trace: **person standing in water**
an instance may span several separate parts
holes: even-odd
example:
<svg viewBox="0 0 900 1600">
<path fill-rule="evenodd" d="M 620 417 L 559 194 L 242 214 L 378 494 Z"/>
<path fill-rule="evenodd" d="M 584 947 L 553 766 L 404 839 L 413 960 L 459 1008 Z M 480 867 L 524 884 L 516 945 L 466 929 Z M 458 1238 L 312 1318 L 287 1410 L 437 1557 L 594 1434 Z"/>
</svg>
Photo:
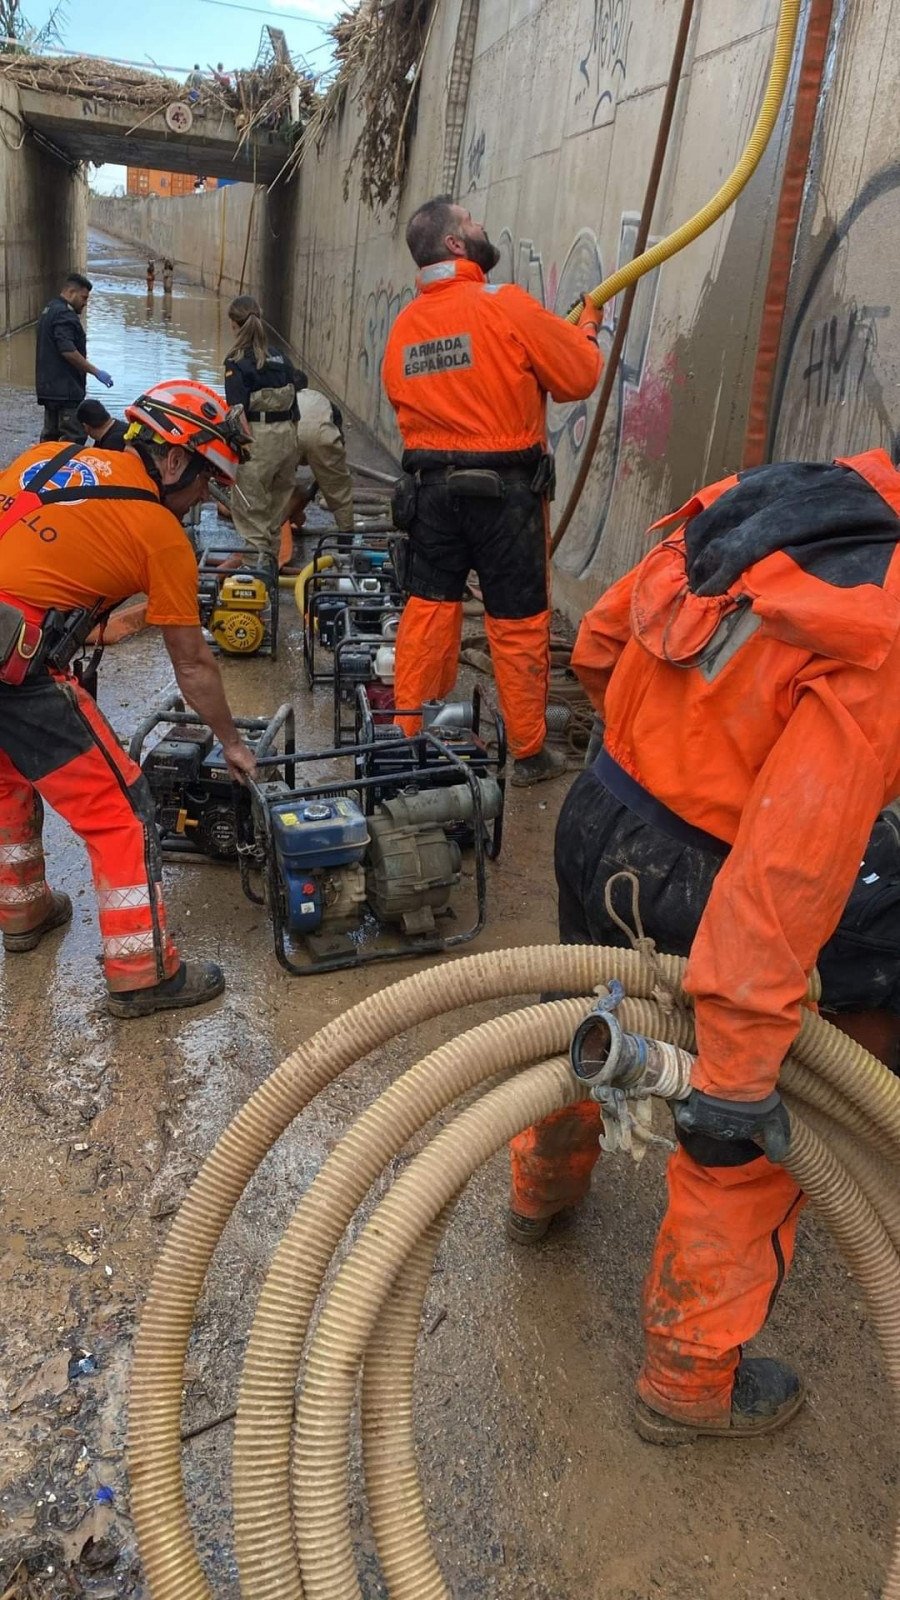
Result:
<svg viewBox="0 0 900 1600">
<path fill-rule="evenodd" d="M 155 262 L 152 258 L 148 260 L 146 277 L 147 291 L 152 294 L 155 286 L 155 277 L 156 273 Z"/>
<path fill-rule="evenodd" d="M 173 289 L 174 273 L 174 264 L 169 258 L 165 258 L 163 264 L 163 289 L 165 294 L 171 294 Z"/>
</svg>

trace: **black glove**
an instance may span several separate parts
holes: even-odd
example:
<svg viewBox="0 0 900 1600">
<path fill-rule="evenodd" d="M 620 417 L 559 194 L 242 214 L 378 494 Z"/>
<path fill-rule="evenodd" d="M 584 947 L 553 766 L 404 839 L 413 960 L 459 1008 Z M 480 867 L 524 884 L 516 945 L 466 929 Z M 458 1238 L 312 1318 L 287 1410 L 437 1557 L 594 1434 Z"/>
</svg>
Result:
<svg viewBox="0 0 900 1600">
<path fill-rule="evenodd" d="M 673 1109 L 676 1126 L 685 1134 L 700 1134 L 721 1141 L 751 1141 L 760 1145 L 767 1158 L 774 1163 L 782 1162 L 790 1144 L 791 1130 L 788 1113 L 777 1090 L 761 1101 L 735 1102 L 715 1097 L 695 1089 L 686 1100 L 675 1102 Z"/>
</svg>

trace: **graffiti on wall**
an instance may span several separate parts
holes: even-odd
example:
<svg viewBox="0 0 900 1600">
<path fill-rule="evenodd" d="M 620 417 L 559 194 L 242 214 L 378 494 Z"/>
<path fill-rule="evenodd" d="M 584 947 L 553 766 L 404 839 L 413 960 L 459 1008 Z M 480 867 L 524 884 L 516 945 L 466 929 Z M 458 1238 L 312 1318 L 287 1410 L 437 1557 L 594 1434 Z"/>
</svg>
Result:
<svg viewBox="0 0 900 1600">
<path fill-rule="evenodd" d="M 892 307 L 895 278 L 891 253 L 883 247 L 900 223 L 900 164 L 892 164 L 870 177 L 844 215 L 814 239 L 815 261 L 787 329 L 771 412 L 768 452 L 772 458 L 832 458 L 880 446 L 893 455 L 900 447 L 900 404 L 897 399 L 900 374 L 900 334 Z"/>
<path fill-rule="evenodd" d="M 859 306 L 853 301 L 842 314 L 834 314 L 819 323 L 813 322 L 809 330 L 809 358 L 800 378 L 806 384 L 805 403 L 806 409 L 827 407 L 834 402 L 842 406 L 863 387 L 878 343 L 877 322 L 891 316 L 890 306 Z"/>
<path fill-rule="evenodd" d="M 617 477 L 628 472 L 627 446 L 631 445 L 655 459 L 663 457 L 669 437 L 674 373 L 665 361 L 659 371 L 650 371 L 646 362 L 659 274 L 651 273 L 639 286 L 616 382 L 611 395 L 592 470 L 584 490 L 579 516 L 557 558 L 564 570 L 582 577 L 597 558 Z M 549 261 L 532 238 L 513 240 L 510 230 L 504 228 L 496 241 L 502 255 L 493 280 L 518 284 L 559 315 L 564 314 L 579 296 L 602 281 L 605 275 L 598 239 L 591 229 L 580 229 L 559 266 Z M 570 402 L 547 401 L 548 439 L 557 459 L 558 501 L 562 505 L 576 476 L 598 398 L 597 391 L 590 399 Z M 619 264 L 633 256 L 638 217 L 628 212 L 620 221 Z M 607 306 L 598 342 L 608 360 L 619 309 L 618 299 Z"/>
<path fill-rule="evenodd" d="M 612 120 L 617 100 L 627 79 L 629 47 L 633 24 L 630 0 L 592 0 L 591 25 L 583 56 L 579 56 L 575 104 L 583 107 L 589 114 L 589 126 L 596 127 Z"/>
<path fill-rule="evenodd" d="M 363 308 L 359 364 L 361 382 L 371 395 L 370 415 L 371 425 L 376 433 L 386 428 L 393 433 L 393 411 L 384 394 L 381 379 L 381 369 L 389 331 L 400 310 L 413 299 L 413 289 L 406 284 L 397 289 L 391 282 L 378 284 L 366 298 Z"/>
<path fill-rule="evenodd" d="M 313 274 L 310 292 L 309 330 L 308 341 L 311 357 L 320 371 L 330 371 L 333 357 L 339 299 L 336 287 L 336 276 L 334 272 L 329 273 L 316 270 Z"/>
<path fill-rule="evenodd" d="M 483 172 L 486 149 L 486 135 L 484 127 L 473 133 L 466 147 L 465 156 L 467 175 L 467 193 L 476 189 Z"/>
</svg>

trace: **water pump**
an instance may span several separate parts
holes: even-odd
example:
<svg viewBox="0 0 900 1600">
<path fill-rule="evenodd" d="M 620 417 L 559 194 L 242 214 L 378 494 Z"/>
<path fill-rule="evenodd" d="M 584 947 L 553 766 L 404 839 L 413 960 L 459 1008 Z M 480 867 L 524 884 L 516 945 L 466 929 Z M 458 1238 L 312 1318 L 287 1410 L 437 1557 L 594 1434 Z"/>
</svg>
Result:
<svg viewBox="0 0 900 1600">
<path fill-rule="evenodd" d="M 293 764 L 330 761 L 340 769 L 330 781 L 293 786 L 250 780 L 237 796 L 240 824 L 239 855 L 244 893 L 269 911 L 278 961 L 297 976 L 443 949 L 475 937 L 486 917 L 486 860 L 499 846 L 499 824 L 504 804 L 503 769 L 488 757 L 476 767 L 429 730 L 409 740 L 398 739 L 392 776 L 370 769 L 376 742 L 293 756 Z M 476 905 L 468 925 L 459 927 L 467 901 L 471 908 L 473 886 Z M 474 873 L 463 874 L 463 851 L 474 854 Z"/>
<path fill-rule="evenodd" d="M 210 547 L 200 553 L 198 560 L 198 600 L 201 623 L 214 647 L 229 655 L 249 656 L 264 652 L 277 657 L 278 607 L 278 582 L 275 562 L 258 554 L 244 563 L 239 570 L 225 568 L 217 564 L 236 553 L 225 549 L 214 549 Z"/>
<path fill-rule="evenodd" d="M 140 765 L 155 805 L 155 818 L 164 852 L 200 854 L 216 861 L 235 862 L 238 855 L 237 819 L 234 802 L 234 789 L 221 748 L 210 728 L 200 723 L 195 714 L 187 711 L 181 698 L 174 693 L 142 722 L 130 741 L 129 754 Z M 282 739 L 288 752 L 294 747 L 293 712 L 286 704 L 271 718 L 235 718 L 254 752 L 265 755 L 278 748 Z M 289 769 L 281 778 L 272 773 L 264 788 L 268 794 L 284 788 Z M 164 736 L 144 753 L 146 740 L 159 726 Z"/>
</svg>

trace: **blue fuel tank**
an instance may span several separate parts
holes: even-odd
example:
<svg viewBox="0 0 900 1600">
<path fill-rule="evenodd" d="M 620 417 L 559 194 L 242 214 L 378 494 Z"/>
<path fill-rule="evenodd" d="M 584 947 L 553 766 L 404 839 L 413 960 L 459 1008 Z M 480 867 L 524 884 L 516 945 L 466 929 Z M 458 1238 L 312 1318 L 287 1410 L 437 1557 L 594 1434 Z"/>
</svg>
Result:
<svg viewBox="0 0 900 1600">
<path fill-rule="evenodd" d="M 307 933 L 315 932 L 322 920 L 322 871 L 361 863 L 369 842 L 367 820 L 356 802 L 345 795 L 311 800 L 292 799 L 277 803 L 270 809 L 274 846 L 286 892 L 288 911 L 287 921 L 293 931 Z"/>
</svg>

